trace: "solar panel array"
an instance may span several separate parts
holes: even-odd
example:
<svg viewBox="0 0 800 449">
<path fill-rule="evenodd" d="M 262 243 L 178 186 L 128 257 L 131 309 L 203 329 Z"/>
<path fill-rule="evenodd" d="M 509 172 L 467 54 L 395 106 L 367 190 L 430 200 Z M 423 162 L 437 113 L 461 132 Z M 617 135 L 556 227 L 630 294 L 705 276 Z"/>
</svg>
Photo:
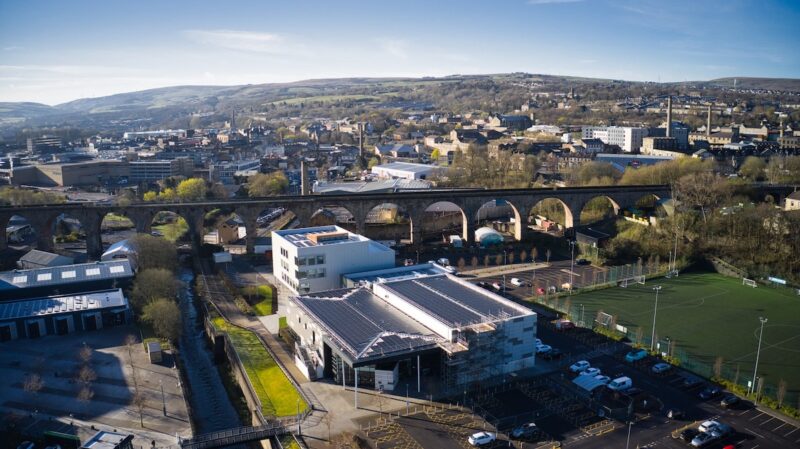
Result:
<svg viewBox="0 0 800 449">
<path fill-rule="evenodd" d="M 43 286 L 95 280 L 133 277 L 133 272 L 130 263 L 127 259 L 116 259 L 118 260 L 90 263 L 31 269 L 0 272 L 0 288 L 19 288 Z"/>
<path fill-rule="evenodd" d="M 363 352 L 366 357 L 401 350 L 407 350 L 418 346 L 435 344 L 435 340 L 428 329 L 412 320 L 375 296 L 366 289 L 339 291 L 343 293 L 340 297 L 301 296 L 295 300 L 315 317 L 316 321 L 326 328 L 332 338 L 347 346 L 343 349 L 355 359 Z M 390 339 L 391 333 L 400 333 L 405 335 Z M 329 296 L 334 292 L 326 292 Z"/>
<path fill-rule="evenodd" d="M 504 318 L 523 315 L 521 311 L 478 291 L 450 279 L 446 276 L 433 276 L 424 278 L 403 280 L 387 283 L 383 286 L 424 310 L 436 316 L 444 323 L 454 327 L 493 320 L 499 318 Z"/>
<path fill-rule="evenodd" d="M 71 312 L 125 306 L 127 302 L 120 289 L 77 295 L 71 295 L 7 302 L 0 302 L 0 320 L 7 320 L 48 315 Z"/>
</svg>

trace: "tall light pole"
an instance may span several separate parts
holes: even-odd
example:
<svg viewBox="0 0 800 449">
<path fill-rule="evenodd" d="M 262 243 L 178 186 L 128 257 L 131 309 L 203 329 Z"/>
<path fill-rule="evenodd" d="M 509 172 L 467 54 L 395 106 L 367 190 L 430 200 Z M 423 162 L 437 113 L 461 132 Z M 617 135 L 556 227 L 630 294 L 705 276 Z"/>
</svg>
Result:
<svg viewBox="0 0 800 449">
<path fill-rule="evenodd" d="M 167 416 L 166 406 L 165 399 L 163 384 L 163 382 L 160 378 L 159 382 L 161 391 L 162 400 L 162 404 L 163 416 Z"/>
<path fill-rule="evenodd" d="M 655 347 L 656 324 L 656 320 L 658 300 L 658 294 L 662 287 L 660 285 L 653 288 L 656 293 L 655 298 L 654 313 L 652 331 L 651 342 L 651 346 L 650 350 L 653 351 Z"/>
<path fill-rule="evenodd" d="M 632 421 L 629 421 L 628 426 L 628 431 L 626 443 L 626 449 L 630 448 L 629 447 L 630 438 L 632 423 Z"/>
<path fill-rule="evenodd" d="M 569 275 L 570 282 L 570 292 L 573 288 L 573 280 L 574 258 L 574 253 L 575 241 L 571 239 L 570 243 L 571 249 L 571 257 L 570 276 Z"/>
<path fill-rule="evenodd" d="M 767 323 L 768 319 L 763 317 L 758 317 L 761 324 L 757 354 L 755 363 L 754 372 L 751 389 L 751 392 L 755 391 L 755 385 L 759 360 L 763 334 L 764 324 Z"/>
</svg>

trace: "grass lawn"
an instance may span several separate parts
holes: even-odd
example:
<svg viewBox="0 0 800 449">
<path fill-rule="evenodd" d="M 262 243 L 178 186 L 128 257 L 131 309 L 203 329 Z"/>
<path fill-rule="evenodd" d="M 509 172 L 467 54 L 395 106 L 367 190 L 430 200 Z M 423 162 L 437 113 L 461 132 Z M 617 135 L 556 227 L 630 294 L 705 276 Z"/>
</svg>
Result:
<svg viewBox="0 0 800 449">
<path fill-rule="evenodd" d="M 272 358 L 256 335 L 249 331 L 230 325 L 222 317 L 215 317 L 212 321 L 216 329 L 226 332 L 230 338 L 244 366 L 251 383 L 263 406 L 262 412 L 266 415 L 273 415 L 278 417 L 291 416 L 296 414 L 298 410 L 298 400 L 300 405 L 300 412 L 306 411 L 307 405 L 295 388 Z"/>
<path fill-rule="evenodd" d="M 580 294 L 571 297 L 572 317 L 579 317 L 581 304 L 585 307 L 584 320 L 590 322 L 594 320 L 598 310 L 617 316 L 618 323 L 628 327 L 628 337 L 635 339 L 637 326 L 641 328 L 644 343 L 649 345 L 652 328 L 655 294 L 653 287 L 660 284 L 656 328 L 658 341 L 668 337 L 676 342 L 675 356 L 690 360 L 682 364 L 706 376 L 712 375 L 714 362 L 718 356 L 723 358 L 723 377 L 735 381 L 738 368 L 738 383 L 746 385 L 748 380 L 752 380 L 760 328 L 759 316 L 769 318 L 765 327 L 758 373 L 765 378 L 764 392 L 773 397 L 779 381 L 784 378 L 788 385 L 786 403 L 797 404 L 800 384 L 800 297 L 788 289 L 777 289 L 761 285 L 757 288 L 743 286 L 741 279 L 730 278 L 714 273 L 686 273 L 671 279 L 662 278 L 648 281 L 646 285 L 630 285 L 626 288 L 617 287 Z"/>
<path fill-rule="evenodd" d="M 160 232 L 166 240 L 168 240 L 174 243 L 182 237 L 188 230 L 188 225 L 184 219 L 179 217 L 175 222 L 156 226 L 152 226 L 152 230 Z"/>
<path fill-rule="evenodd" d="M 273 314 L 272 305 L 272 296 L 273 294 L 272 287 L 268 285 L 261 285 L 257 287 L 258 294 L 260 298 L 257 302 L 252 305 L 254 310 L 256 314 L 260 316 L 264 316 Z"/>
<path fill-rule="evenodd" d="M 122 215 L 118 215 L 113 213 L 109 213 L 105 215 L 105 216 L 101 225 L 103 228 L 112 229 L 129 229 L 134 227 L 134 225 L 130 219 Z"/>
<path fill-rule="evenodd" d="M 143 339 L 142 343 L 145 348 L 145 352 L 147 349 L 147 343 L 154 341 L 159 342 L 162 350 L 170 350 L 171 348 L 170 342 L 168 340 L 157 337 L 152 327 L 149 322 L 139 321 L 138 326 L 141 332 L 141 335 Z"/>
<path fill-rule="evenodd" d="M 284 315 L 284 317 L 279 317 L 279 329 L 282 329 L 288 327 L 288 324 L 287 319 Z"/>
</svg>

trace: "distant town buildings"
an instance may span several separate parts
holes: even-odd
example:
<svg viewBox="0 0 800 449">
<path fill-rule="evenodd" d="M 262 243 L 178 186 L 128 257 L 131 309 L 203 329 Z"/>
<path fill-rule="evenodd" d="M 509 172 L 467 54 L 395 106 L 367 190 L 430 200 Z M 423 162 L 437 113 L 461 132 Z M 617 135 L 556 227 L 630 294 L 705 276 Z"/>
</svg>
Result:
<svg viewBox="0 0 800 449">
<path fill-rule="evenodd" d="M 641 147 L 644 139 L 649 131 L 645 128 L 610 126 L 590 126 L 582 128 L 582 139 L 598 139 L 608 145 L 614 145 L 619 147 L 625 152 L 631 152 L 638 151 Z"/>
</svg>

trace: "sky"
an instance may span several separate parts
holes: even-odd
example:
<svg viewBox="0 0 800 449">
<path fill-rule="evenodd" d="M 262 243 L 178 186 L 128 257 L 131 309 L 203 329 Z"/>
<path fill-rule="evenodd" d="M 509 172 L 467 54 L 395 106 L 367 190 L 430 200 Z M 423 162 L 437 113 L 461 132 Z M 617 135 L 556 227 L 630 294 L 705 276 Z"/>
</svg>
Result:
<svg viewBox="0 0 800 449">
<path fill-rule="evenodd" d="M 385 1 L 317 0 L 137 1 L 43 0 L 0 0 L 0 101 L 30 101 L 53 105 L 71 100 L 174 85 L 228 85 L 294 81 L 313 78 L 405 76 L 412 77 L 517 72 L 654 81 L 702 80 L 732 76 L 800 78 L 800 0 L 419 0 Z"/>
</svg>

